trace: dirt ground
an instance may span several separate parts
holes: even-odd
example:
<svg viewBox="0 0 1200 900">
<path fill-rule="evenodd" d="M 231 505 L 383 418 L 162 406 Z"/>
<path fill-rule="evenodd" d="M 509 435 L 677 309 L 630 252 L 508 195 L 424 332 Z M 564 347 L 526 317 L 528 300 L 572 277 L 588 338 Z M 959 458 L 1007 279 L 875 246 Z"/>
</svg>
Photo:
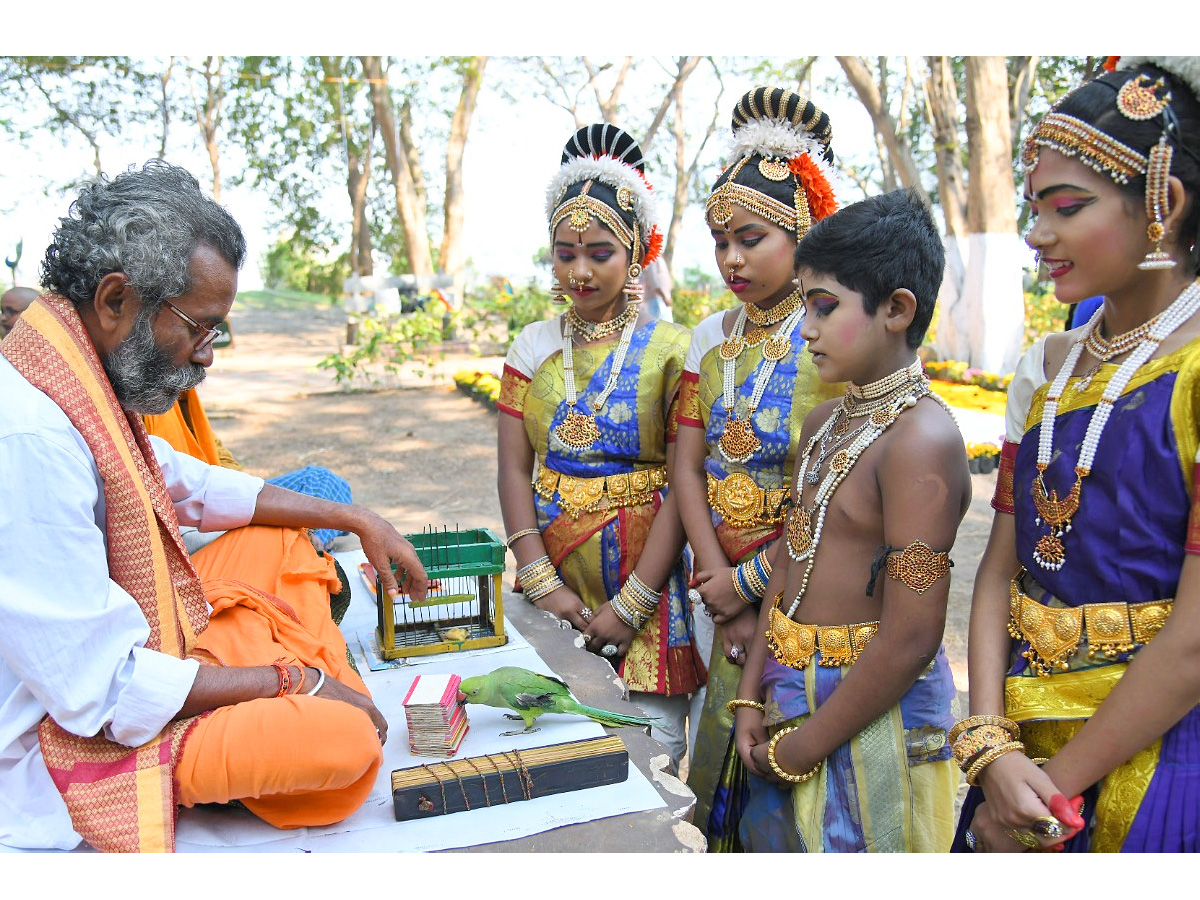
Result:
<svg viewBox="0 0 1200 900">
<path fill-rule="evenodd" d="M 487 527 L 504 536 L 496 488 L 496 413 L 455 390 L 452 376 L 460 367 L 479 367 L 500 373 L 501 358 L 479 357 L 464 347 L 453 347 L 419 365 L 411 365 L 379 389 L 339 391 L 330 373 L 312 368 L 323 356 L 338 349 L 345 336 L 345 317 L 340 307 L 301 308 L 285 304 L 277 308 L 237 306 L 233 312 L 234 346 L 220 351 L 200 392 L 217 435 L 251 473 L 269 478 L 308 464 L 324 465 L 349 480 L 355 500 L 376 510 L 407 534 L 431 526 Z M 966 638 L 973 575 L 985 546 L 991 520 L 990 502 L 996 475 L 973 475 L 973 499 L 951 555 L 954 561 L 945 643 L 960 692 L 966 689 Z M 346 547 L 354 547 L 353 538 L 343 538 Z"/>
</svg>

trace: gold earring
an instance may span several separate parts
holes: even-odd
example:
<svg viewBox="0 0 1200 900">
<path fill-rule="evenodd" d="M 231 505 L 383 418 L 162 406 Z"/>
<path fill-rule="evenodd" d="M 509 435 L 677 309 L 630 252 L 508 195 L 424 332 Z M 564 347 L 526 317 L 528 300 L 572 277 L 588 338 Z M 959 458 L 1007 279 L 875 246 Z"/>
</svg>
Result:
<svg viewBox="0 0 1200 900">
<path fill-rule="evenodd" d="M 1169 269 L 1177 264 L 1162 248 L 1162 242 L 1165 237 L 1164 216 L 1169 213 L 1169 178 L 1170 166 L 1173 150 L 1164 137 L 1150 150 L 1146 176 L 1146 211 L 1151 220 L 1147 228 L 1147 238 L 1156 245 L 1137 266 L 1142 270 Z"/>
<path fill-rule="evenodd" d="M 551 299 L 553 303 L 562 304 L 566 304 L 570 302 L 566 296 L 564 288 L 556 277 L 552 284 L 550 289 L 551 293 Z"/>
<path fill-rule="evenodd" d="M 627 274 L 627 281 L 623 287 L 623 291 L 626 295 L 628 303 L 641 303 L 644 299 L 644 286 L 639 280 L 643 270 L 640 264 L 634 263 L 629 268 Z"/>
</svg>

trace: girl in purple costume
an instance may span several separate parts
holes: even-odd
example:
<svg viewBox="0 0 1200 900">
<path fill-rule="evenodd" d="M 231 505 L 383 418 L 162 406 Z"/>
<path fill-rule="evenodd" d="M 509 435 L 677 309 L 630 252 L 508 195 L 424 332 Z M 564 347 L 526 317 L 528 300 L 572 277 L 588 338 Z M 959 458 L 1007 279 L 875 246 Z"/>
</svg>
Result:
<svg viewBox="0 0 1200 900">
<path fill-rule="evenodd" d="M 969 648 L 971 717 L 1002 717 L 1016 748 L 985 756 L 987 741 L 957 739 L 956 755 L 975 781 L 964 805 L 955 844 L 957 850 L 1200 851 L 1200 708 L 1200 521 L 1195 514 L 1197 423 L 1200 419 L 1200 286 L 1196 285 L 1200 223 L 1200 58 L 1124 58 L 1113 71 L 1079 87 L 1043 118 L 1025 143 L 1026 196 L 1037 218 L 1026 240 L 1047 268 L 1059 299 L 1070 304 L 1101 293 L 1105 303 L 1088 325 L 1040 341 L 1023 358 L 1010 386 L 1006 444 L 993 505 L 998 514 L 975 582 Z"/>
</svg>

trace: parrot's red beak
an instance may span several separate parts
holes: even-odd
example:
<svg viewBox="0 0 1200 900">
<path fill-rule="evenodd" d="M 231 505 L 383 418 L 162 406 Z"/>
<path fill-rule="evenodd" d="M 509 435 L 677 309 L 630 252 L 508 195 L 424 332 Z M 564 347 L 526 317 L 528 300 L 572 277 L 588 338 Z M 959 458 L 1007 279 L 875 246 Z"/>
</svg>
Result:
<svg viewBox="0 0 1200 900">
<path fill-rule="evenodd" d="M 466 695 L 460 691 L 458 692 L 457 705 L 461 707 L 465 705 L 469 701 Z"/>
</svg>

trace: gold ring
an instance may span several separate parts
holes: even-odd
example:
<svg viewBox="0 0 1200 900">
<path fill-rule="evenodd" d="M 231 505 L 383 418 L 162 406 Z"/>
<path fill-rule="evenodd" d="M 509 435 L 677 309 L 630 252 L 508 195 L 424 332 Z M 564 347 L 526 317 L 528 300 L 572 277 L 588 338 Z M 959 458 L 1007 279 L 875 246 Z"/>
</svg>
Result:
<svg viewBox="0 0 1200 900">
<path fill-rule="evenodd" d="M 1037 839 L 1034 834 L 1027 830 L 1015 829 L 1009 829 L 1004 832 L 1008 837 L 1030 850 L 1037 850 L 1041 848 L 1041 844 Z"/>
<path fill-rule="evenodd" d="M 1062 838 L 1065 834 L 1065 830 L 1059 820 L 1052 816 L 1040 816 L 1035 818 L 1032 822 L 1030 830 L 1036 835 L 1047 838 L 1053 839 Z"/>
</svg>

